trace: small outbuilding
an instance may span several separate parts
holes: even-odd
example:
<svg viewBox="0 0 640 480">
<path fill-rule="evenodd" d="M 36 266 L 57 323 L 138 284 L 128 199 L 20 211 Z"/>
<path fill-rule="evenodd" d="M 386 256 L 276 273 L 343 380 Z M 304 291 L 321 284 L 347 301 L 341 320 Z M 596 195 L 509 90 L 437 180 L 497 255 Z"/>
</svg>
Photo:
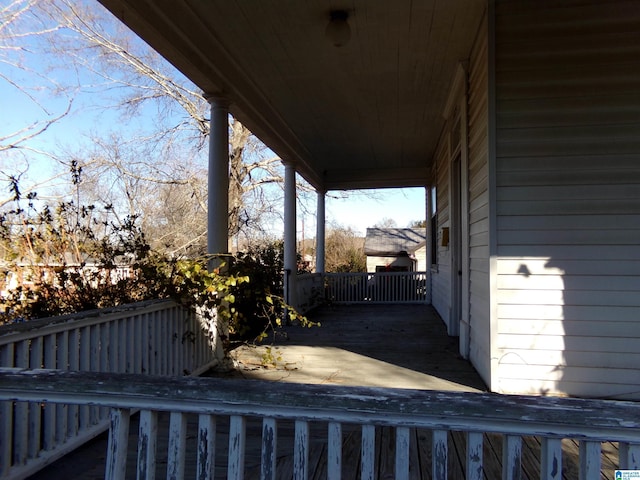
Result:
<svg viewBox="0 0 640 480">
<path fill-rule="evenodd" d="M 426 271 L 426 228 L 367 228 L 364 248 L 367 259 L 367 272 L 391 271 Z"/>
</svg>

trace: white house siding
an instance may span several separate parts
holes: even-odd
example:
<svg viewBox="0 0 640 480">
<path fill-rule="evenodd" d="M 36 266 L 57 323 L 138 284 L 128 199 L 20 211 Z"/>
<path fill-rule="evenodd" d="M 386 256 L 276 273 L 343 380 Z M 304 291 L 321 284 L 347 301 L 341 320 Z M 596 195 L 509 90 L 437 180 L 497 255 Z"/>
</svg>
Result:
<svg viewBox="0 0 640 480">
<path fill-rule="evenodd" d="M 416 271 L 422 272 L 426 272 L 427 267 L 426 264 L 426 245 L 415 250 L 414 254 L 416 261 Z"/>
<path fill-rule="evenodd" d="M 437 227 L 434 233 L 437 251 L 436 269 L 432 271 L 432 304 L 449 329 L 450 314 L 451 282 L 450 252 L 448 247 L 442 245 L 443 235 L 443 228 L 450 228 L 449 213 L 449 164 L 448 133 L 441 139 L 436 154 L 434 176 L 436 183 Z"/>
<path fill-rule="evenodd" d="M 563 394 L 640 400 L 640 8 L 637 1 L 532 1 L 499 1 L 496 5 L 496 149 L 497 249 L 498 385 L 501 392 Z M 475 232 L 485 232 L 479 225 Z"/>
<path fill-rule="evenodd" d="M 488 241 L 489 219 L 488 184 L 488 60 L 487 24 L 485 18 L 469 60 L 468 111 L 468 152 L 469 250 L 469 305 L 470 343 L 469 358 L 486 383 L 490 386 L 491 372 L 491 333 L 489 299 L 489 252 Z"/>
</svg>

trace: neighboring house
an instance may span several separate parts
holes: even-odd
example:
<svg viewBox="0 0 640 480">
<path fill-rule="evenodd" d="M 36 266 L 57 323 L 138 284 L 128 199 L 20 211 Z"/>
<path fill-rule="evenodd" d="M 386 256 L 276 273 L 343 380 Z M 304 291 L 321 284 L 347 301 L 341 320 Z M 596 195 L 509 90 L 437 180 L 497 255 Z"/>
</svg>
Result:
<svg viewBox="0 0 640 480">
<path fill-rule="evenodd" d="M 364 251 L 367 258 L 367 272 L 390 271 L 426 271 L 426 228 L 368 228 L 366 232 Z"/>
<path fill-rule="evenodd" d="M 332 190 L 421 186 L 428 188 L 429 219 L 431 300 L 452 335 L 460 335 L 460 354 L 471 361 L 492 391 L 600 397 L 640 400 L 640 28 L 640 9 L 637 1 L 547 0 L 535 1 L 477 0 L 372 2 L 356 0 L 338 17 L 317 2 L 288 2 L 285 9 L 276 2 L 135 2 L 128 0 L 100 0 L 209 95 L 212 106 L 212 137 L 210 165 L 225 174 L 210 177 L 209 191 L 226 195 L 228 113 L 241 120 L 285 161 L 285 265 L 295 269 L 295 173 L 302 175 L 318 191 L 318 226 L 323 228 L 325 194 Z M 216 253 L 225 250 L 227 220 L 222 202 L 212 202 L 210 231 Z M 326 39 L 327 23 L 341 17 L 349 42 L 337 49 Z"/>
<path fill-rule="evenodd" d="M 0 297 L 6 296 L 19 287 L 30 289 L 39 281 L 50 282 L 57 282 L 56 273 L 63 270 L 69 273 L 77 273 L 83 275 L 94 287 L 100 282 L 108 282 L 115 284 L 121 280 L 133 277 L 133 268 L 124 262 L 111 269 L 106 269 L 92 260 L 80 263 L 69 256 L 70 260 L 64 263 L 51 261 L 38 263 L 22 262 L 0 262 Z"/>
</svg>

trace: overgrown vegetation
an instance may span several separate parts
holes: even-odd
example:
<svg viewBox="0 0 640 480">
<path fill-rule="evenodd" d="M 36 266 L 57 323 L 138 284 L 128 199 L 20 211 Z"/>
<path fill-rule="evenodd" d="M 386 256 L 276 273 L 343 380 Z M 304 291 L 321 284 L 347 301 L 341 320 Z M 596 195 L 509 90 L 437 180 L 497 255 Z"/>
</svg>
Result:
<svg viewBox="0 0 640 480">
<path fill-rule="evenodd" d="M 60 202 L 54 206 L 39 202 L 36 194 L 29 194 L 23 199 L 17 179 L 11 184 L 14 200 L 11 208 L 0 215 L 0 257 L 2 261 L 2 301 L 3 312 L 0 323 L 14 322 L 110 307 L 151 299 L 170 298 L 209 317 L 216 311 L 219 319 L 227 324 L 230 337 L 222 340 L 228 345 L 231 338 L 261 340 L 267 336 L 267 332 L 281 326 L 284 312 L 305 326 L 312 326 L 311 322 L 286 306 L 282 299 L 282 245 L 278 241 L 250 248 L 246 253 L 224 258 L 221 268 L 210 269 L 211 256 L 175 257 L 152 249 L 135 216 L 119 218 L 111 205 L 80 205 L 80 198 Z M 74 183 L 79 183 L 81 170 L 76 166 L 71 167 Z"/>
</svg>

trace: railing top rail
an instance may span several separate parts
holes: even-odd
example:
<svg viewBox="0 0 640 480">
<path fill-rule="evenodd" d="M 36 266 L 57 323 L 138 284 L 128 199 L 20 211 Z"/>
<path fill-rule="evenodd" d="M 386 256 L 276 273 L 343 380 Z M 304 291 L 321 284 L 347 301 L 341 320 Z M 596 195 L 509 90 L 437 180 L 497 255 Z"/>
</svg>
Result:
<svg viewBox="0 0 640 480">
<path fill-rule="evenodd" d="M 640 442 L 640 402 L 525 396 L 512 396 L 482 393 L 431 391 L 321 385 L 308 385 L 226 379 L 157 377 L 145 375 L 69 372 L 46 370 L 0 369 L 0 400 L 21 401 L 48 401 L 62 403 L 86 403 L 103 406 L 200 413 L 303 419 L 355 423 L 371 423 L 482 432 L 493 432 L 634 442 Z"/>
<path fill-rule="evenodd" d="M 342 273 L 338 272 L 329 272 L 324 275 L 331 277 L 335 277 L 364 276 L 416 276 L 427 275 L 427 272 L 423 271 L 408 271 L 404 272 L 346 272 Z"/>
<path fill-rule="evenodd" d="M 25 322 L 13 323 L 0 326 L 0 346 L 6 343 L 27 339 L 79 327 L 108 322 L 120 318 L 152 312 L 172 307 L 177 304 L 171 299 L 160 299 L 134 303 L 106 309 L 98 309 L 54 317 L 31 320 Z"/>
</svg>

